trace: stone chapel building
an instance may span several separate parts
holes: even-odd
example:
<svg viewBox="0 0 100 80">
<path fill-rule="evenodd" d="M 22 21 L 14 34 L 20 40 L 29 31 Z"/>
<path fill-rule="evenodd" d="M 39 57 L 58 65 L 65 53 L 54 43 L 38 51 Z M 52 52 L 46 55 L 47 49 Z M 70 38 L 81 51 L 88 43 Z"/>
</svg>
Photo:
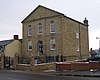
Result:
<svg viewBox="0 0 100 80">
<path fill-rule="evenodd" d="M 30 56 L 28 55 L 33 54 L 35 59 L 46 62 L 59 61 L 72 60 L 79 59 L 83 59 L 88 57 L 89 53 L 89 44 L 88 27 L 88 20 L 85 18 L 84 22 L 82 23 L 69 17 L 68 17 L 61 13 L 43 6 L 40 5 L 30 13 L 22 22 L 22 36 L 23 34 L 22 43 L 22 56 Z"/>
</svg>

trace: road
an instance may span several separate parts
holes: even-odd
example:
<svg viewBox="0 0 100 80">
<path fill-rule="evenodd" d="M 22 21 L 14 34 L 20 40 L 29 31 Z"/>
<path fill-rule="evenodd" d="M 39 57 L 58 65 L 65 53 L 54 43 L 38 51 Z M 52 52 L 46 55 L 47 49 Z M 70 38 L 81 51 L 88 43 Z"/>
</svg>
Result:
<svg viewBox="0 0 100 80">
<path fill-rule="evenodd" d="M 1 70 L 0 73 L 0 80 L 100 80 L 100 78 L 86 77 L 76 77 L 68 76 L 70 77 L 66 76 L 58 76 L 51 74 L 46 73 L 48 74 L 45 73 L 39 73 L 41 74 L 37 73 L 27 72 L 13 71 L 9 71 L 3 70 L 5 71 Z"/>
</svg>

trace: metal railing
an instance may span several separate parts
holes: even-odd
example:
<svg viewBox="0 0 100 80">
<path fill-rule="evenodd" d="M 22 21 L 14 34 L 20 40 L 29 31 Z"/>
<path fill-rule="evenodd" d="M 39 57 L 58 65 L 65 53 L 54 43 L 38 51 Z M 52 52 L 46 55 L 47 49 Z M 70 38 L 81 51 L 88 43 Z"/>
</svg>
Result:
<svg viewBox="0 0 100 80">
<path fill-rule="evenodd" d="M 28 58 L 22 57 L 18 57 L 18 64 L 30 64 L 30 59 Z"/>
</svg>

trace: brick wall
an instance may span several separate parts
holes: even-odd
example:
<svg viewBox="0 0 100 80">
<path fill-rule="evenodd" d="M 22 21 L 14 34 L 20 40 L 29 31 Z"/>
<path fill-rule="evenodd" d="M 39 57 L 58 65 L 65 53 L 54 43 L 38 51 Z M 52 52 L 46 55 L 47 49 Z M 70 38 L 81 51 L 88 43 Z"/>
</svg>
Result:
<svg viewBox="0 0 100 80">
<path fill-rule="evenodd" d="M 89 63 L 87 62 L 72 62 L 71 65 L 71 70 L 89 70 Z"/>
<path fill-rule="evenodd" d="M 69 70 L 73 70 L 84 71 L 92 69 L 95 69 L 100 70 L 100 62 L 94 61 L 90 61 L 92 62 L 68 62 L 60 64 L 57 64 L 56 69 L 56 70 L 60 71 Z"/>
<path fill-rule="evenodd" d="M 61 64 L 56 64 L 56 70 L 59 71 L 67 70 L 71 70 L 71 63 L 63 63 Z"/>
<path fill-rule="evenodd" d="M 95 61 L 93 62 L 89 62 L 89 65 L 90 69 L 95 69 L 100 70 L 100 62 Z"/>
</svg>

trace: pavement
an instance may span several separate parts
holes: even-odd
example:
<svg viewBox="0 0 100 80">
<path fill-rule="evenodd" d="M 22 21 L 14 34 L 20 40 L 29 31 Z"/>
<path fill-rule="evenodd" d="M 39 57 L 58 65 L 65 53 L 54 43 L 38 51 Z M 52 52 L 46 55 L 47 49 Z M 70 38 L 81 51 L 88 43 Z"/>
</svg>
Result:
<svg viewBox="0 0 100 80">
<path fill-rule="evenodd" d="M 79 77 L 77 76 L 82 77 L 100 77 L 100 71 L 90 69 L 92 70 L 88 71 L 72 71 L 74 70 L 70 71 L 57 71 L 47 72 L 47 71 L 43 73 L 46 73 L 47 75 L 47 73 L 52 75 L 61 76 L 75 76 Z"/>
</svg>

